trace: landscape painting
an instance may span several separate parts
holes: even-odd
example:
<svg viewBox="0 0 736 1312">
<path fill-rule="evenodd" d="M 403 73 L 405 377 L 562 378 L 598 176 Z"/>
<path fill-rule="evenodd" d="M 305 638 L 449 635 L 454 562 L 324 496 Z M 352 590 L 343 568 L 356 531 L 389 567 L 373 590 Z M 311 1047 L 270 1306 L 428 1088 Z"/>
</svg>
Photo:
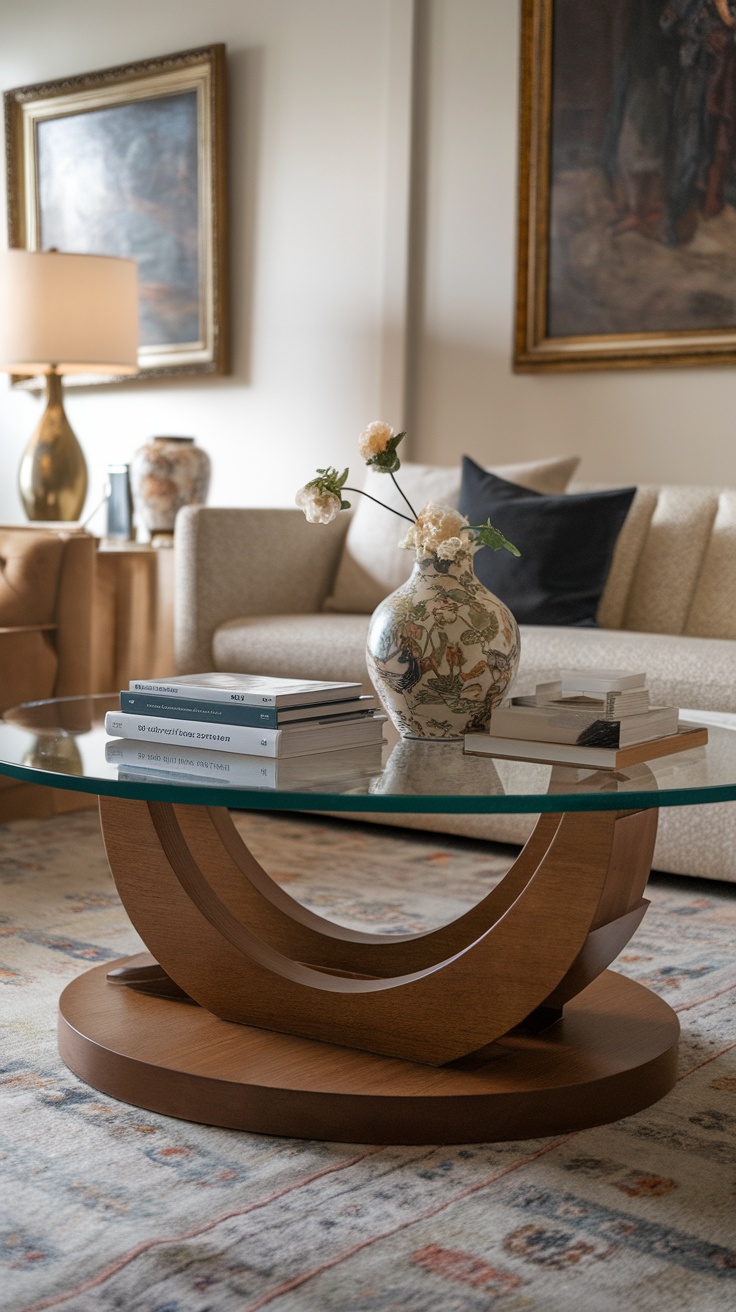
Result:
<svg viewBox="0 0 736 1312">
<path fill-rule="evenodd" d="M 197 94 L 189 92 L 40 121 L 38 128 L 38 200 L 41 248 L 77 253 L 116 255 L 137 260 L 139 273 L 141 345 L 197 343 L 202 338 L 198 227 Z"/>
<path fill-rule="evenodd" d="M 577 368 L 709 363 L 736 359 L 736 0 L 523 0 L 522 121 L 518 298 L 516 363 L 519 368 Z"/>
<path fill-rule="evenodd" d="M 137 378 L 196 373 L 226 373 L 228 366 L 227 282 L 227 190 L 225 144 L 225 46 L 213 45 L 5 92 L 5 107 L 9 245 L 27 249 L 117 256 L 135 259 L 139 273 L 140 341 Z M 78 375 L 69 385 L 99 384 L 100 379 Z"/>
</svg>

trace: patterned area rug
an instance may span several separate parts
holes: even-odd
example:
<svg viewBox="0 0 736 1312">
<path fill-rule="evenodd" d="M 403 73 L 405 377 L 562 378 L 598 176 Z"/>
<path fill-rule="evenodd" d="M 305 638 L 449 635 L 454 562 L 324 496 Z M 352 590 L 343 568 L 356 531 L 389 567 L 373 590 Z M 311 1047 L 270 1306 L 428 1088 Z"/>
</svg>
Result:
<svg viewBox="0 0 736 1312">
<path fill-rule="evenodd" d="M 370 1147 L 274 1139 L 199 1126 L 139 1111 L 99 1095 L 65 1070 L 55 1051 L 55 1004 L 62 987 L 80 970 L 140 948 L 114 893 L 94 812 L 0 827 L 0 976 L 3 1003 L 0 1090 L 0 1304 L 5 1312 L 66 1308 L 82 1312 L 367 1312 L 618 1312 L 627 1305 L 641 1312 L 723 1312 L 736 1306 L 736 1026 L 736 888 L 658 876 L 649 885 L 653 904 L 618 969 L 651 985 L 679 1010 L 683 1031 L 680 1083 L 659 1105 L 611 1126 L 546 1140 L 446 1148 Z M 272 873 L 312 907 L 352 925 L 402 932 L 441 923 L 481 896 L 509 863 L 504 849 L 341 822 L 254 815 L 239 820 L 250 844 Z"/>
</svg>

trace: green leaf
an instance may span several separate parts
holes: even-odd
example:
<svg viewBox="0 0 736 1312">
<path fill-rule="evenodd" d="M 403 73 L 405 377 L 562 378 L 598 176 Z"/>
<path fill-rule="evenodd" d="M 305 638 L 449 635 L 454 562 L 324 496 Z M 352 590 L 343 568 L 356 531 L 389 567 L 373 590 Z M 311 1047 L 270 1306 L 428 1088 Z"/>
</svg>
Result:
<svg viewBox="0 0 736 1312">
<path fill-rule="evenodd" d="M 472 605 L 468 607 L 468 612 L 471 625 L 476 629 L 482 631 L 488 626 L 490 619 L 489 613 L 483 608 L 476 605 Z"/>
<path fill-rule="evenodd" d="M 341 502 L 341 508 L 349 508 L 349 503 L 344 502 L 341 495 L 341 490 L 346 481 L 350 471 L 347 467 L 339 476 L 335 467 L 326 467 L 317 470 L 317 477 L 306 484 L 306 487 L 314 488 L 323 493 L 330 493 L 338 497 Z"/>
<path fill-rule="evenodd" d="M 396 472 L 400 467 L 401 462 L 397 453 L 398 446 L 405 436 L 406 432 L 402 432 L 389 439 L 384 451 L 370 458 L 365 464 L 381 473 L 391 474 Z"/>
<path fill-rule="evenodd" d="M 427 681 L 429 688 L 443 696 L 457 695 L 461 695 L 463 691 L 463 687 L 458 674 L 452 675 L 439 675 L 432 678 Z"/>
<path fill-rule="evenodd" d="M 521 553 L 512 543 L 508 541 L 502 533 L 491 524 L 489 518 L 484 525 L 472 526 L 477 541 L 479 545 L 488 547 L 494 551 L 504 548 L 516 557 L 520 557 Z"/>
</svg>

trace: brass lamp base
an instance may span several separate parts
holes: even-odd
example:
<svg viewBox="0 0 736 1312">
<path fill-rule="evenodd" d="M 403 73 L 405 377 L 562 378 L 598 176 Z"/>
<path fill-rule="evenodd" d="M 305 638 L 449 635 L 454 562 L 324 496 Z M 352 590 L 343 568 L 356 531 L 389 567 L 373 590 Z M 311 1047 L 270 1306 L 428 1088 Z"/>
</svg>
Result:
<svg viewBox="0 0 736 1312">
<path fill-rule="evenodd" d="M 45 411 L 30 440 L 22 459 L 19 472 L 19 489 L 25 512 L 30 520 L 63 521 L 78 521 L 85 501 L 87 490 L 87 471 L 84 455 L 64 411 L 61 378 L 54 370 L 47 374 L 47 403 Z"/>
</svg>

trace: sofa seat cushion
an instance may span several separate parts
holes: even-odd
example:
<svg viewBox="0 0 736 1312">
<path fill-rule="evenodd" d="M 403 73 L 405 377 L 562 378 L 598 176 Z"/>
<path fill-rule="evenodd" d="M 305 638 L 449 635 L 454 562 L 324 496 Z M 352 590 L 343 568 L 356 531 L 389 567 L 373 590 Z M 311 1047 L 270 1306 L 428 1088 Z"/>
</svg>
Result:
<svg viewBox="0 0 736 1312">
<path fill-rule="evenodd" d="M 514 687 L 517 692 L 533 691 L 536 681 L 552 677 L 559 669 L 616 668 L 647 672 L 653 702 L 705 710 L 736 712 L 736 644 L 728 640 L 571 627 L 521 625 L 521 667 Z M 213 641 L 214 668 L 224 671 L 256 673 L 267 672 L 275 676 L 357 681 L 371 691 L 365 664 L 365 646 L 369 621 L 368 615 L 310 614 L 242 617 L 225 623 L 216 630 Z"/>
<path fill-rule="evenodd" d="M 266 672 L 273 676 L 362 682 L 370 692 L 365 662 L 365 648 L 369 619 L 368 615 L 308 614 L 253 616 L 232 620 L 220 626 L 213 636 L 214 668 L 221 671 L 251 673 Z"/>
<path fill-rule="evenodd" d="M 736 643 L 730 640 L 615 630 L 521 625 L 521 660 L 515 688 L 518 693 L 532 691 L 536 681 L 552 677 L 559 669 L 612 668 L 646 672 L 653 703 L 707 710 L 736 712 Z"/>
<path fill-rule="evenodd" d="M 406 516 L 410 512 L 389 477 L 368 469 L 362 486 L 369 496 L 346 494 L 354 508 L 332 593 L 325 603 L 325 609 L 343 613 L 371 613 L 382 600 L 409 578 L 414 562 L 413 553 L 397 546 L 408 525 L 384 508 L 388 505 Z M 402 462 L 398 480 L 402 490 L 418 514 L 429 501 L 457 506 L 460 489 L 461 473 L 459 466 L 441 466 Z M 579 462 L 577 456 L 490 467 L 492 471 L 508 481 L 541 493 L 564 493 Z M 384 505 L 378 505 L 368 497 L 377 498 Z"/>
</svg>

